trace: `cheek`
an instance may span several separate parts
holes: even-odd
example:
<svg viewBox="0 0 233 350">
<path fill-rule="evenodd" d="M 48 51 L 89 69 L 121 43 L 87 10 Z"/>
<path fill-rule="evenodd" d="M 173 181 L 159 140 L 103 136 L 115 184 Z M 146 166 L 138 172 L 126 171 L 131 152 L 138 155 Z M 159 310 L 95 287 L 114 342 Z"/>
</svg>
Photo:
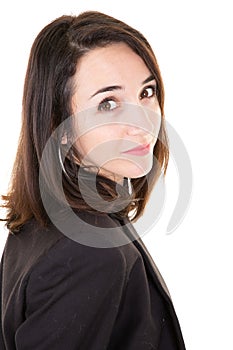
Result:
<svg viewBox="0 0 233 350">
<path fill-rule="evenodd" d="M 92 154 L 92 158 L 95 156 L 100 156 L 102 152 L 107 153 L 112 155 L 118 151 L 122 142 L 122 136 L 119 130 L 119 127 L 113 125 L 111 126 L 107 126 L 96 128 L 92 130 L 77 138 L 76 145 L 79 151 L 82 156 L 87 156 Z"/>
</svg>

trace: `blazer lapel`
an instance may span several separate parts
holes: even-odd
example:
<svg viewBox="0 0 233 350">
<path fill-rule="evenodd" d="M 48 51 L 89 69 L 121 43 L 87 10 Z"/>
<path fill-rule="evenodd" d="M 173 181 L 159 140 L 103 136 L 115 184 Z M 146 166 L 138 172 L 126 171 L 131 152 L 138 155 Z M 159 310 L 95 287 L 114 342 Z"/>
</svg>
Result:
<svg viewBox="0 0 233 350">
<path fill-rule="evenodd" d="M 157 283 L 164 295 L 164 291 L 165 293 L 165 297 L 167 297 L 168 301 L 171 302 L 171 297 L 169 291 L 163 278 L 153 259 L 150 254 L 139 235 L 135 229 L 132 223 L 126 218 L 123 219 L 122 227 L 130 238 L 133 243 L 138 249 L 144 258 L 152 276 L 158 283 Z"/>
</svg>

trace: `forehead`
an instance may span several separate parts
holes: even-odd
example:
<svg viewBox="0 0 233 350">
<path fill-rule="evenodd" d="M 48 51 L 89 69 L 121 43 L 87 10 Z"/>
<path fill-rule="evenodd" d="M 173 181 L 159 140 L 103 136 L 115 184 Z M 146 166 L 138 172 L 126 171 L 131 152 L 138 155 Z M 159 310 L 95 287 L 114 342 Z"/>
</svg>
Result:
<svg viewBox="0 0 233 350">
<path fill-rule="evenodd" d="M 105 47 L 97 48 L 90 51 L 82 57 L 78 63 L 76 73 L 77 87 L 86 87 L 90 84 L 97 87 L 111 83 L 120 84 L 127 80 L 133 82 L 133 80 L 141 82 L 151 73 L 141 57 L 134 52 L 129 46 L 124 43 L 115 43 Z"/>
</svg>

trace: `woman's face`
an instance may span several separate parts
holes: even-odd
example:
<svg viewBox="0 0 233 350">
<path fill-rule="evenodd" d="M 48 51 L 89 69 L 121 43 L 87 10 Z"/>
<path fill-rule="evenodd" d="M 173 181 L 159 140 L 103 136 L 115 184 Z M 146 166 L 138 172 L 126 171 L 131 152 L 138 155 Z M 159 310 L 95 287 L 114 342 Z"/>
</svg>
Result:
<svg viewBox="0 0 233 350">
<path fill-rule="evenodd" d="M 79 61 L 75 78 L 75 93 L 72 100 L 75 118 L 75 129 L 77 133 L 76 146 L 81 156 L 82 165 L 94 165 L 100 168 L 100 174 L 122 183 L 123 177 L 138 178 L 147 174 L 151 169 L 153 162 L 153 150 L 160 129 L 161 115 L 159 104 L 156 95 L 156 82 L 142 59 L 124 43 L 116 43 L 103 48 L 96 48 L 89 52 Z"/>
</svg>

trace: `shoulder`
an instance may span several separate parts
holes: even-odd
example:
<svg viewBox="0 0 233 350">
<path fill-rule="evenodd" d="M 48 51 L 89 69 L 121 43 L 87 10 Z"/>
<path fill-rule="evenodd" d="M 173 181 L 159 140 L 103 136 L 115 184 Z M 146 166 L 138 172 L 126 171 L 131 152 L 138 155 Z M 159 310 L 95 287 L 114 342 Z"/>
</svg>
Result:
<svg viewBox="0 0 233 350">
<path fill-rule="evenodd" d="M 75 295 L 79 297 L 80 300 L 89 296 L 94 300 L 100 299 L 107 295 L 112 295 L 114 300 L 118 300 L 121 296 L 127 284 L 134 265 L 138 258 L 138 253 L 133 244 L 123 246 L 108 248 L 102 248 L 92 247 L 81 244 L 63 236 L 45 252 L 37 260 L 31 268 L 27 278 L 26 299 L 34 302 L 28 305 L 30 312 L 34 311 L 48 300 L 54 300 L 54 298 L 63 299 L 62 295 L 68 295 L 76 306 Z"/>
<path fill-rule="evenodd" d="M 53 226 L 49 227 L 45 229 L 40 227 L 36 221 L 32 220 L 26 225 L 19 234 L 13 235 L 9 235 L 5 249 L 4 264 L 5 275 L 10 276 L 9 285 L 10 290 L 18 278 L 26 280 L 45 282 L 49 283 L 50 279 L 55 277 L 54 284 L 58 276 L 62 278 L 72 277 L 72 279 L 79 278 L 83 274 L 91 275 L 98 274 L 101 279 L 110 280 L 117 277 L 122 280 L 127 280 L 133 266 L 140 255 L 139 251 L 135 247 L 132 242 L 119 246 L 112 247 L 108 244 L 105 248 L 90 246 L 76 241 L 68 237 Z M 105 229 L 105 241 L 109 243 L 108 234 L 112 236 L 110 231 L 111 225 L 117 230 L 115 232 L 119 237 L 123 235 L 121 228 L 107 218 L 97 218 L 93 221 Z M 83 237 L 88 236 L 88 225 L 85 230 L 81 225 L 75 227 L 75 231 Z M 94 220 L 87 217 L 86 221 Z"/>
<path fill-rule="evenodd" d="M 92 247 L 79 243 L 67 237 L 63 236 L 45 252 L 37 260 L 31 269 L 30 274 L 30 279 L 36 283 L 36 280 L 41 282 L 42 276 L 44 282 L 55 278 L 55 280 L 66 279 L 78 280 L 91 278 L 94 276 L 98 276 L 99 283 L 109 283 L 114 280 L 127 281 L 131 271 L 139 255 L 139 253 L 133 244 L 128 244 L 123 246 L 106 248 Z"/>
<path fill-rule="evenodd" d="M 69 238 L 54 227 L 42 229 L 34 222 L 30 222 L 18 235 L 9 236 L 4 255 L 4 289 L 3 307 L 5 311 L 8 304 L 17 305 L 17 311 L 20 316 L 26 317 L 26 322 L 22 323 L 17 335 L 21 342 L 32 342 L 34 346 L 25 346 L 29 348 L 35 348 L 35 343 L 40 345 L 42 341 L 46 341 L 50 344 L 45 348 L 53 348 L 50 343 L 62 338 L 61 349 L 70 341 L 71 347 L 75 344 L 82 344 L 83 339 L 87 339 L 85 330 L 90 331 L 89 325 L 93 325 L 93 332 L 96 332 L 96 324 L 92 321 L 98 317 L 98 336 L 103 338 L 106 342 L 111 333 L 130 279 L 131 274 L 140 254 L 131 241 L 125 245 L 105 248 L 95 247 L 82 244 Z M 102 222 L 104 228 L 111 223 L 107 220 Z M 87 233 L 76 226 L 78 232 Z M 28 332 L 33 335 L 29 340 L 27 336 Z M 119 224 L 118 234 L 122 234 Z M 38 329 L 43 331 L 38 333 Z"/>
<path fill-rule="evenodd" d="M 74 226 L 74 230 L 77 234 L 74 240 L 52 225 L 47 228 L 41 228 L 35 220 L 28 222 L 19 234 L 10 237 L 6 247 L 8 259 L 12 260 L 10 261 L 11 266 L 15 264 L 26 272 L 35 271 L 39 274 L 46 271 L 60 269 L 72 269 L 75 273 L 84 269 L 88 270 L 102 269 L 103 273 L 113 272 L 129 274 L 131 269 L 135 262 L 139 257 L 140 253 L 132 242 L 121 245 L 111 245 L 113 233 L 122 241 L 125 236 L 121 227 L 114 222 L 108 217 L 102 217 L 85 214 L 80 225 Z M 94 228 L 96 242 L 89 244 L 90 232 L 90 227 Z M 102 241 L 102 246 L 95 245 L 98 239 L 100 235 L 99 242 Z"/>
<path fill-rule="evenodd" d="M 77 242 L 67 237 L 64 236 L 60 239 L 43 254 L 38 260 L 36 264 L 37 268 L 41 269 L 45 266 L 53 268 L 62 268 L 66 267 L 71 268 L 71 267 L 76 271 L 80 271 L 81 267 L 86 269 L 91 266 L 94 268 L 102 268 L 106 265 L 106 269 L 112 270 L 114 267 L 123 269 L 127 268 L 129 261 L 127 261 L 127 250 L 131 250 L 128 248 L 119 247 L 105 248 L 92 247 Z"/>
</svg>

